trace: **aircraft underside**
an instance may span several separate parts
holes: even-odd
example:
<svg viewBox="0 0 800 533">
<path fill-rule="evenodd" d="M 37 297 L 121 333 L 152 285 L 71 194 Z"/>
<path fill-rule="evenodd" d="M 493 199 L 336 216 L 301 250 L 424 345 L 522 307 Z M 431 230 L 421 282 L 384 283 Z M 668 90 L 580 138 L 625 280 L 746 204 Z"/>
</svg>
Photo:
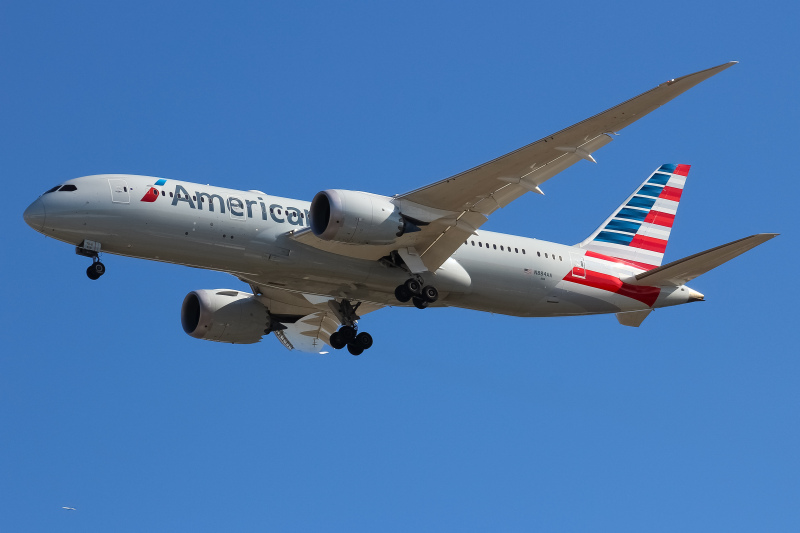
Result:
<svg viewBox="0 0 800 533">
<path fill-rule="evenodd" d="M 592 233 L 575 247 L 480 229 L 491 214 L 529 192 L 542 193 L 541 184 L 580 161 L 596 162 L 592 154 L 613 140 L 614 134 L 697 84 L 734 65 L 728 63 L 664 83 L 599 114 L 493 160 L 436 183 L 393 197 L 358 191 L 330 189 L 319 192 L 311 202 L 273 196 L 257 190 L 241 191 L 170 179 L 118 174 L 91 176 L 66 181 L 45 192 L 25 210 L 24 219 L 36 231 L 76 246 L 76 252 L 93 260 L 86 273 L 94 281 L 106 274 L 101 252 L 231 273 L 249 286 L 249 290 L 221 289 L 190 291 L 180 308 L 184 332 L 199 339 L 235 343 L 255 343 L 271 332 L 288 348 L 320 353 L 328 345 L 358 355 L 373 345 L 372 336 L 358 328 L 362 316 L 387 306 L 454 307 L 521 317 L 540 317 L 615 313 L 621 325 L 638 327 L 653 309 L 703 300 L 703 295 L 685 286 L 689 281 L 777 235 L 757 234 L 663 265 L 665 252 L 690 166 L 683 164 L 662 164 Z"/>
</svg>

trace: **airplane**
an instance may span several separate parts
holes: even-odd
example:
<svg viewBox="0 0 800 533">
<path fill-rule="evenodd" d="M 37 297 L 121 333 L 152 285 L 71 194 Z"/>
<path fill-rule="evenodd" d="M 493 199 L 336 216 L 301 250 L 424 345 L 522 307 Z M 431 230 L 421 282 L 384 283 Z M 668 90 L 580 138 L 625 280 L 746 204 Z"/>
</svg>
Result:
<svg viewBox="0 0 800 533">
<path fill-rule="evenodd" d="M 230 289 L 196 290 L 186 295 L 180 308 L 183 331 L 198 339 L 230 343 L 256 343 L 272 332 L 287 349 L 326 354 L 326 345 L 358 356 L 373 345 L 372 335 L 358 328 L 363 316 L 386 306 L 455 307 L 522 317 L 570 316 L 614 313 L 621 325 L 638 327 L 654 309 L 704 300 L 704 296 L 685 283 L 778 235 L 773 233 L 757 234 L 662 265 L 664 254 L 689 168 L 686 164 L 661 164 L 593 233 L 575 246 L 480 230 L 491 214 L 529 192 L 543 194 L 541 184 L 581 160 L 596 162 L 593 153 L 610 142 L 618 132 L 689 89 L 737 63 L 730 62 L 669 81 L 590 118 L 467 171 L 404 194 L 385 196 L 366 192 L 332 189 L 319 192 L 311 202 L 274 196 L 258 190 L 242 191 L 163 178 L 118 174 L 93 175 L 65 181 L 45 192 L 24 211 L 24 219 L 35 231 L 75 246 L 77 254 L 93 259 L 86 273 L 94 281 L 105 275 L 101 252 L 230 273 L 249 286 L 248 291 Z"/>
</svg>

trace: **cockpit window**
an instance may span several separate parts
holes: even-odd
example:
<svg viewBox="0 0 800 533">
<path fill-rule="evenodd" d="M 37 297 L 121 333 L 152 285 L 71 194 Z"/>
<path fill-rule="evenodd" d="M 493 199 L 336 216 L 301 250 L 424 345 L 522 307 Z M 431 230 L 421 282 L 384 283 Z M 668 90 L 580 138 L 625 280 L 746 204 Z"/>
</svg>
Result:
<svg viewBox="0 0 800 533">
<path fill-rule="evenodd" d="M 76 191 L 77 189 L 76 185 L 70 184 L 66 184 L 68 185 L 58 185 L 50 189 L 44 193 L 42 194 L 46 194 L 58 191 L 61 192 L 69 192 Z"/>
</svg>

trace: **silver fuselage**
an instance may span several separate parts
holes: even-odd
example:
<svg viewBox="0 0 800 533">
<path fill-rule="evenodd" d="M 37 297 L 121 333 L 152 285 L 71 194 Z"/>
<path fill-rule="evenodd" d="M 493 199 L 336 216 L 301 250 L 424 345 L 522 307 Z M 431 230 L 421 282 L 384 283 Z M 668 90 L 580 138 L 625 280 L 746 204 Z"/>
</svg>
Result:
<svg viewBox="0 0 800 533">
<path fill-rule="evenodd" d="M 398 306 L 393 289 L 408 278 L 408 272 L 385 261 L 362 260 L 326 252 L 293 240 L 292 234 L 308 227 L 309 202 L 272 196 L 258 191 L 242 191 L 173 180 L 159 187 L 157 178 L 126 175 L 87 176 L 63 183 L 76 185 L 75 191 L 43 194 L 26 211 L 26 221 L 43 234 L 77 246 L 87 240 L 102 243 L 102 252 L 227 272 L 247 282 L 284 290 Z M 606 313 L 641 310 L 685 303 L 692 300 L 687 286 L 653 288 L 652 301 L 634 298 L 613 289 L 621 281 L 642 271 L 631 266 L 586 256 L 581 248 L 528 238 L 480 230 L 461 246 L 435 273 L 422 273 L 425 282 L 437 286 L 442 296 L 433 306 L 451 306 L 516 316 L 534 317 Z M 602 284 L 593 286 L 566 280 L 577 266 L 600 277 Z M 158 191 L 158 197 L 144 198 L 153 188 Z"/>
</svg>

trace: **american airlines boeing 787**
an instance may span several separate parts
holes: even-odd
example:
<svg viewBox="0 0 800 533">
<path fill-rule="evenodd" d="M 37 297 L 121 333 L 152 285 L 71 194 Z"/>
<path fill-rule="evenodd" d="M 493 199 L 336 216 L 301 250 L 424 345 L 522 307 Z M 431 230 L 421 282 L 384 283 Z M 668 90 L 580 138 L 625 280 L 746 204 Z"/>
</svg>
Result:
<svg viewBox="0 0 800 533">
<path fill-rule="evenodd" d="M 541 193 L 541 184 L 582 159 L 594 162 L 593 153 L 610 142 L 617 132 L 699 83 L 735 64 L 728 63 L 669 81 L 597 115 L 487 163 L 428 186 L 393 197 L 349 190 L 324 190 L 310 202 L 276 197 L 257 190 L 241 191 L 161 178 L 113 174 L 82 177 L 61 183 L 40 196 L 24 212 L 25 221 L 38 232 L 76 246 L 76 252 L 93 260 L 86 273 L 95 281 L 106 272 L 99 258 L 102 252 L 228 272 L 249 285 L 250 291 L 224 289 L 191 291 L 182 302 L 181 319 L 184 331 L 195 338 L 230 343 L 253 343 L 272 332 L 288 348 L 320 353 L 327 345 L 358 355 L 373 345 L 373 337 L 358 328 L 361 316 L 385 306 L 458 307 L 516 316 L 533 317 L 615 313 L 621 325 L 639 326 L 653 309 L 703 300 L 703 296 L 685 283 L 777 235 L 756 234 L 664 265 L 662 261 L 689 168 L 688 164 L 662 164 L 583 242 L 572 246 L 480 230 L 491 214 L 528 192 Z"/>
</svg>

